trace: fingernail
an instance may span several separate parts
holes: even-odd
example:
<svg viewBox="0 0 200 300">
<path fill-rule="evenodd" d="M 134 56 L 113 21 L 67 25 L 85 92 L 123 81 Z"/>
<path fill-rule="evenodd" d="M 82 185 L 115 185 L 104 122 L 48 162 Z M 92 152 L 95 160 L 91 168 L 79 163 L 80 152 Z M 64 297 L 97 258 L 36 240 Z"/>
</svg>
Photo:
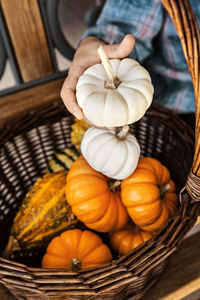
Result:
<svg viewBox="0 0 200 300">
<path fill-rule="evenodd" d="M 75 111 L 74 114 L 77 119 L 80 120 L 84 117 L 82 115 L 79 111 Z"/>
</svg>

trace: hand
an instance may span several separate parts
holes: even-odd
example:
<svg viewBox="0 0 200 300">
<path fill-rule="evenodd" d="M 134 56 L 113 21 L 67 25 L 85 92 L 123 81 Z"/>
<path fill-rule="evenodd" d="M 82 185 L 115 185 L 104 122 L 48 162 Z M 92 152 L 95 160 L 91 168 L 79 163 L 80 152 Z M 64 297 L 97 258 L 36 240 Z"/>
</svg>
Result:
<svg viewBox="0 0 200 300">
<path fill-rule="evenodd" d="M 78 119 L 82 119 L 86 120 L 86 122 L 91 124 L 84 116 L 82 109 L 78 105 L 76 99 L 76 85 L 79 78 L 84 72 L 88 68 L 96 63 L 100 63 L 100 59 L 98 55 L 97 50 L 101 44 L 103 46 L 104 50 L 109 58 L 117 58 L 121 59 L 127 57 L 131 52 L 135 43 L 135 38 L 131 34 L 127 34 L 124 38 L 120 44 L 108 45 L 98 39 L 94 37 L 89 37 L 83 40 L 80 45 L 75 54 L 73 61 L 69 70 L 67 78 L 65 80 L 61 90 L 61 97 L 67 109 Z"/>
</svg>

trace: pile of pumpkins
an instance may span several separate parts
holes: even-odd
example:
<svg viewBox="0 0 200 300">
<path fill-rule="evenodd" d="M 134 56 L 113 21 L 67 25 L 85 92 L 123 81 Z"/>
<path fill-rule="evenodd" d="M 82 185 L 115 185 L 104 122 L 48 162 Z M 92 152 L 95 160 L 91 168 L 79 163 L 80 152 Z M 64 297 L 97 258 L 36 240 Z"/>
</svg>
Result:
<svg viewBox="0 0 200 300">
<path fill-rule="evenodd" d="M 58 153 L 49 161 L 46 174 L 37 180 L 32 188 L 27 194 L 14 220 L 8 245 L 4 251 L 5 257 L 17 249 L 29 249 L 33 247 L 42 247 L 46 241 L 50 241 L 42 260 L 42 268 L 57 268 L 77 270 L 98 266 L 110 262 L 113 258 L 113 254 L 120 256 L 127 253 L 156 234 L 175 213 L 178 201 L 174 183 L 171 179 L 169 170 L 155 158 L 147 157 L 140 158 L 140 147 L 135 137 L 129 133 L 129 125 L 142 117 L 152 101 L 153 89 L 149 73 L 134 60 L 129 59 L 117 60 L 108 60 L 101 47 L 99 52 L 102 62 L 91 67 L 80 77 L 77 86 L 77 100 L 87 119 L 96 126 L 105 127 L 101 128 L 91 127 L 83 121 L 76 120 L 72 127 L 71 138 L 73 147 L 64 149 Z M 101 237 L 102 233 L 107 234 L 109 243 L 105 244 Z M 84 224 L 84 229 L 79 228 L 79 223 Z"/>
</svg>

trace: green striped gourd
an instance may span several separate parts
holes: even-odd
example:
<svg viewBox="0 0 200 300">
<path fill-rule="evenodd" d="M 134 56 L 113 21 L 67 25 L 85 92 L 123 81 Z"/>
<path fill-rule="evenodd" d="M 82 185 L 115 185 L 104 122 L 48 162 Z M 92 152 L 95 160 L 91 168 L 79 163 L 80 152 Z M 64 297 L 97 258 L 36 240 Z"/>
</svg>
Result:
<svg viewBox="0 0 200 300">
<path fill-rule="evenodd" d="M 26 195 L 22 202 L 22 203 L 14 220 L 8 245 L 4 252 L 4 256 L 7 256 L 16 250 L 23 249 L 28 249 L 42 246 L 54 236 L 64 230 L 75 227 L 78 221 L 74 215 L 66 199 L 65 192 L 67 170 L 58 173 L 46 174 L 37 180 L 33 186 Z"/>
<path fill-rule="evenodd" d="M 72 148 L 65 148 L 62 150 L 56 152 L 53 156 L 51 160 L 49 161 L 47 166 L 46 171 L 50 173 L 54 172 L 58 172 L 64 170 L 69 170 L 72 164 L 79 156 L 79 154 L 75 147 L 70 147 Z"/>
</svg>

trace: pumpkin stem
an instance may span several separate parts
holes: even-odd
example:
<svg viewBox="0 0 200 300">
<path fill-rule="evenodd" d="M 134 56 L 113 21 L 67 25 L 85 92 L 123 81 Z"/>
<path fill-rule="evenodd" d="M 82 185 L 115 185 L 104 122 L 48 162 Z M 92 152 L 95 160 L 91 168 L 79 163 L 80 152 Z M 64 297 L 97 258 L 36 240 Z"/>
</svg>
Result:
<svg viewBox="0 0 200 300">
<path fill-rule="evenodd" d="M 114 181 L 110 181 L 108 184 L 109 190 L 110 190 L 114 193 L 119 186 L 120 186 L 121 182 L 120 180 L 116 180 Z"/>
<path fill-rule="evenodd" d="M 74 272 L 79 271 L 80 271 L 82 267 L 81 261 L 77 258 L 72 258 L 71 261 L 71 267 L 72 271 L 76 271 Z"/>
<path fill-rule="evenodd" d="M 167 191 L 171 189 L 169 188 L 171 188 L 169 184 L 167 184 L 163 186 L 158 187 L 160 188 L 160 197 L 162 198 Z"/>
<path fill-rule="evenodd" d="M 108 81 L 109 82 L 105 84 L 105 88 L 111 89 L 115 89 L 120 85 L 121 81 L 115 74 L 110 63 L 108 58 L 104 50 L 103 49 L 102 45 L 100 45 L 97 51 L 98 51 L 98 53 L 102 63 L 107 75 Z"/>
<path fill-rule="evenodd" d="M 119 140 L 121 140 L 125 139 L 125 138 L 127 135 L 129 130 L 129 126 L 127 125 L 125 125 L 125 127 L 124 125 L 118 133 L 116 133 L 116 137 L 117 136 Z"/>
<path fill-rule="evenodd" d="M 11 255 L 14 251 L 19 250 L 21 249 L 17 240 L 11 235 L 9 238 L 8 243 L 6 247 L 3 252 L 2 257 L 7 258 Z"/>
</svg>

